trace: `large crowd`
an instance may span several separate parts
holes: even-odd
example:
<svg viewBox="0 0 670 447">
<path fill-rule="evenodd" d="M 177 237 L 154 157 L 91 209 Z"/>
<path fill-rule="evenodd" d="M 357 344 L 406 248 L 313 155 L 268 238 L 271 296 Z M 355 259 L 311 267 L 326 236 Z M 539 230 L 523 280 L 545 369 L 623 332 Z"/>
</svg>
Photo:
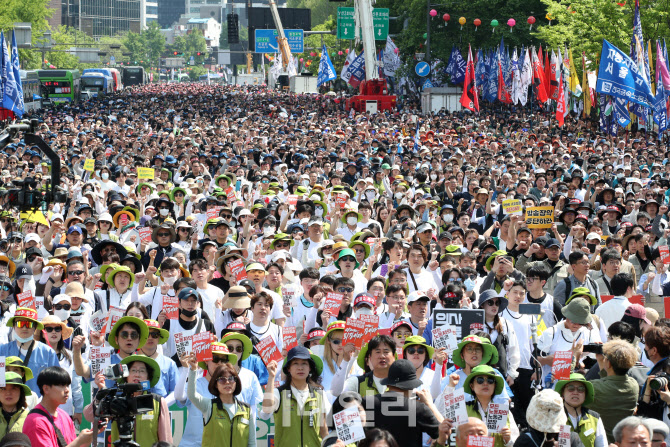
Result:
<svg viewBox="0 0 670 447">
<path fill-rule="evenodd" d="M 667 146 L 653 131 L 636 126 L 616 137 L 602 135 L 597 122 L 570 115 L 560 129 L 549 113 L 514 108 L 423 114 L 409 101 L 400 109 L 372 114 L 346 111 L 344 97 L 290 94 L 257 86 L 153 84 L 32 114 L 39 121 L 35 132 L 60 156 L 60 185 L 66 197 L 29 210 L 11 191 L 20 188 L 50 192 L 54 173 L 51 160 L 19 133 L 0 152 L 0 360 L 4 359 L 4 386 L 0 388 L 0 446 L 78 447 L 105 443 L 105 428 L 111 441 L 136 441 L 140 447 L 169 446 L 174 442 L 170 406 L 186 407 L 187 420 L 178 446 L 256 446 L 258 420 L 272 420 L 274 446 L 483 446 L 664 447 L 670 443 L 669 427 L 670 281 L 669 223 L 670 169 Z M 475 318 L 464 330 L 459 318 Z M 127 389 L 127 400 L 110 390 Z M 131 417 L 139 401 L 147 408 Z"/>
</svg>

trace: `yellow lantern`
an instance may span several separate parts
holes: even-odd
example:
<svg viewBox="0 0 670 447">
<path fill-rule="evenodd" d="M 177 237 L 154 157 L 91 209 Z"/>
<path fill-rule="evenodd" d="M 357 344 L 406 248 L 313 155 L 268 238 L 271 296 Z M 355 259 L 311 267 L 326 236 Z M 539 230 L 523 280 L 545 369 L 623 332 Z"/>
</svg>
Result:
<svg viewBox="0 0 670 447">
<path fill-rule="evenodd" d="M 466 18 L 464 17 L 460 17 L 459 19 L 459 23 L 460 25 L 464 25 L 466 22 Z"/>
</svg>

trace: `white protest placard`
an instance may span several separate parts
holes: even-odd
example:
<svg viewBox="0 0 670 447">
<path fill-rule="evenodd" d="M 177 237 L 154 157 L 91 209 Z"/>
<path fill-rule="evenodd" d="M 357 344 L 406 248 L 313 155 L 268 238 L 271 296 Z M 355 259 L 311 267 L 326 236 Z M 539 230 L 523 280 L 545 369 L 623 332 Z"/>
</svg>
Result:
<svg viewBox="0 0 670 447">
<path fill-rule="evenodd" d="M 180 358 L 187 353 L 192 353 L 192 335 L 185 335 L 181 333 L 175 333 L 174 337 L 175 341 L 177 354 L 179 358 Z"/>
<path fill-rule="evenodd" d="M 103 346 L 90 346 L 90 352 L 89 356 L 91 363 L 91 374 L 93 378 L 98 372 L 103 371 L 107 366 L 111 366 L 111 357 L 113 350 L 112 348 Z"/>
<path fill-rule="evenodd" d="M 333 415 L 333 417 L 338 437 L 346 446 L 365 438 L 361 417 L 357 407 L 353 406 Z"/>
<path fill-rule="evenodd" d="M 6 383 L 5 381 L 5 377 L 6 367 L 5 369 L 6 363 L 6 357 L 4 356 L 0 356 L 0 387 L 5 387 Z"/>
<path fill-rule="evenodd" d="M 445 394 L 444 401 L 445 413 L 445 417 L 455 422 L 455 425 L 460 425 L 468 423 L 468 416 L 467 412 L 464 392 L 463 388 L 456 388 L 453 392 Z"/>
<path fill-rule="evenodd" d="M 489 403 L 487 417 L 486 421 L 487 427 L 489 434 L 496 433 L 501 433 L 502 429 L 506 427 L 508 418 L 509 408 L 509 403 L 493 403 Z"/>
<path fill-rule="evenodd" d="M 110 334 L 111 330 L 118 320 L 122 318 L 125 312 L 125 309 L 118 307 L 110 306 L 109 311 L 107 314 L 107 320 L 105 328 L 105 333 Z"/>
<path fill-rule="evenodd" d="M 99 310 L 91 315 L 90 324 L 90 329 L 95 332 L 102 333 L 106 323 L 107 319 L 106 314 L 103 314 L 102 310 Z"/>
<path fill-rule="evenodd" d="M 571 429 L 569 425 L 561 425 L 560 428 L 559 432 L 558 443 L 559 447 L 570 447 L 571 443 L 570 442 L 570 435 Z"/>
<path fill-rule="evenodd" d="M 452 353 L 457 347 L 457 343 L 456 334 L 450 327 L 446 327 L 442 326 L 444 327 L 439 327 L 432 330 L 433 343 L 433 347 L 436 349 L 445 348 L 447 353 Z"/>
<path fill-rule="evenodd" d="M 292 308 L 298 306 L 298 286 L 294 284 L 289 284 L 281 287 L 281 294 L 283 301 L 284 305 Z"/>
</svg>

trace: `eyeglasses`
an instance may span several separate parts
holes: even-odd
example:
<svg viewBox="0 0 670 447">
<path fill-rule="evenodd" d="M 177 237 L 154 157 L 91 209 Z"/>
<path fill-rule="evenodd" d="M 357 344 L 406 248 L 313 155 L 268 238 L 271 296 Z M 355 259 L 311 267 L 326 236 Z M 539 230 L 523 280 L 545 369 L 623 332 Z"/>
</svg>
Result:
<svg viewBox="0 0 670 447">
<path fill-rule="evenodd" d="M 71 305 L 69 304 L 62 304 L 58 303 L 60 304 L 55 304 L 54 307 L 55 310 L 69 310 L 71 309 Z"/>
<path fill-rule="evenodd" d="M 290 244 L 288 243 L 283 242 L 281 243 L 275 243 L 275 248 L 284 248 L 289 247 Z"/>
<path fill-rule="evenodd" d="M 157 233 L 157 236 L 160 237 L 169 237 L 170 235 L 170 233 Z"/>
<path fill-rule="evenodd" d="M 11 290 L 10 286 L 8 285 L 2 285 L 0 288 L 0 290 L 4 291 L 8 291 Z"/>
<path fill-rule="evenodd" d="M 174 196 L 177 197 L 182 197 L 185 195 L 182 193 L 175 193 Z"/>
<path fill-rule="evenodd" d="M 131 373 L 135 375 L 145 374 L 149 374 L 148 373 L 147 369 L 133 369 L 128 372 Z"/>
<path fill-rule="evenodd" d="M 159 339 L 161 335 L 160 332 L 155 331 L 151 331 L 150 333 L 149 331 L 149 337 L 155 339 Z"/>
<path fill-rule="evenodd" d="M 212 362 L 217 364 L 220 363 L 229 363 L 229 361 L 228 357 L 218 357 L 214 356 L 212 360 Z"/>
<path fill-rule="evenodd" d="M 11 219 L 0 219 L 0 222 L 3 223 L 7 223 L 11 222 Z"/>
<path fill-rule="evenodd" d="M 338 292 L 343 293 L 352 293 L 354 290 L 354 288 L 348 287 L 339 287 L 337 290 Z"/>
<path fill-rule="evenodd" d="M 424 347 L 410 347 L 406 349 L 406 352 L 411 355 L 416 354 L 420 354 L 418 355 L 425 354 L 426 350 Z"/>
<path fill-rule="evenodd" d="M 58 333 L 62 332 L 62 328 L 61 326 L 57 326 L 53 327 L 49 326 L 50 327 L 44 327 L 44 329 L 47 333 L 51 333 L 55 331 L 57 333 Z"/>
<path fill-rule="evenodd" d="M 232 353 L 232 352 L 243 353 L 244 351 L 244 350 L 243 346 L 238 346 L 234 347 L 230 346 L 227 346 L 229 351 Z"/>
<path fill-rule="evenodd" d="M 232 214 L 222 214 L 221 217 L 225 219 L 230 219 L 232 218 Z"/>
<path fill-rule="evenodd" d="M 123 331 L 119 334 L 121 338 L 126 339 L 131 338 L 129 339 L 135 340 L 139 339 L 139 333 L 135 331 L 130 332 L 126 331 Z"/>
<path fill-rule="evenodd" d="M 486 305 L 491 306 L 500 306 L 501 302 L 500 300 L 489 300 L 485 302 Z"/>
<path fill-rule="evenodd" d="M 338 260 L 341 262 L 355 262 L 355 258 L 352 256 L 345 256 L 341 258 Z"/>
<path fill-rule="evenodd" d="M 359 249 L 355 249 L 355 252 L 358 253 L 365 253 L 365 249 L 361 248 Z"/>
<path fill-rule="evenodd" d="M 584 386 L 576 385 L 569 385 L 565 387 L 568 392 L 574 392 L 583 393 L 587 390 L 586 389 Z"/>
<path fill-rule="evenodd" d="M 464 351 L 468 353 L 479 353 L 483 352 L 483 349 L 481 347 L 475 346 L 469 346 L 464 348 Z"/>
<path fill-rule="evenodd" d="M 527 277 L 525 282 L 532 283 L 540 280 L 540 278 L 536 277 Z"/>
<path fill-rule="evenodd" d="M 394 336 L 395 338 L 400 339 L 405 339 L 413 334 L 409 333 L 395 333 Z"/>
<path fill-rule="evenodd" d="M 15 323 L 17 328 L 33 328 L 34 324 L 34 322 L 25 320 L 16 320 Z"/>
<path fill-rule="evenodd" d="M 235 377 L 231 376 L 222 376 L 217 379 L 217 383 L 223 384 L 228 383 L 233 383 L 236 381 Z"/>
<path fill-rule="evenodd" d="M 76 270 L 74 271 L 68 271 L 68 275 L 76 276 L 85 274 L 83 270 Z"/>
<path fill-rule="evenodd" d="M 475 378 L 475 382 L 480 385 L 486 383 L 490 385 L 496 384 L 495 383 L 495 378 L 491 377 L 489 377 L 479 376 Z"/>
<path fill-rule="evenodd" d="M 332 344 L 337 345 L 343 344 L 342 343 L 343 339 L 335 339 L 329 338 L 329 340 Z"/>
</svg>

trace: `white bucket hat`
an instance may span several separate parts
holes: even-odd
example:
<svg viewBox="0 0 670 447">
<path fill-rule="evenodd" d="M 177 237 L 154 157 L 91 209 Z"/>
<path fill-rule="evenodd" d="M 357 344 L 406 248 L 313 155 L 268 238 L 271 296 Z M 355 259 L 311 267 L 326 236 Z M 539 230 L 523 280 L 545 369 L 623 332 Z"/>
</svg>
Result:
<svg viewBox="0 0 670 447">
<path fill-rule="evenodd" d="M 526 416 L 528 424 L 533 428 L 543 433 L 559 433 L 561 425 L 567 424 L 567 417 L 564 411 L 564 405 L 561 396 L 553 390 L 546 389 L 533 396 L 528 407 Z"/>
</svg>

